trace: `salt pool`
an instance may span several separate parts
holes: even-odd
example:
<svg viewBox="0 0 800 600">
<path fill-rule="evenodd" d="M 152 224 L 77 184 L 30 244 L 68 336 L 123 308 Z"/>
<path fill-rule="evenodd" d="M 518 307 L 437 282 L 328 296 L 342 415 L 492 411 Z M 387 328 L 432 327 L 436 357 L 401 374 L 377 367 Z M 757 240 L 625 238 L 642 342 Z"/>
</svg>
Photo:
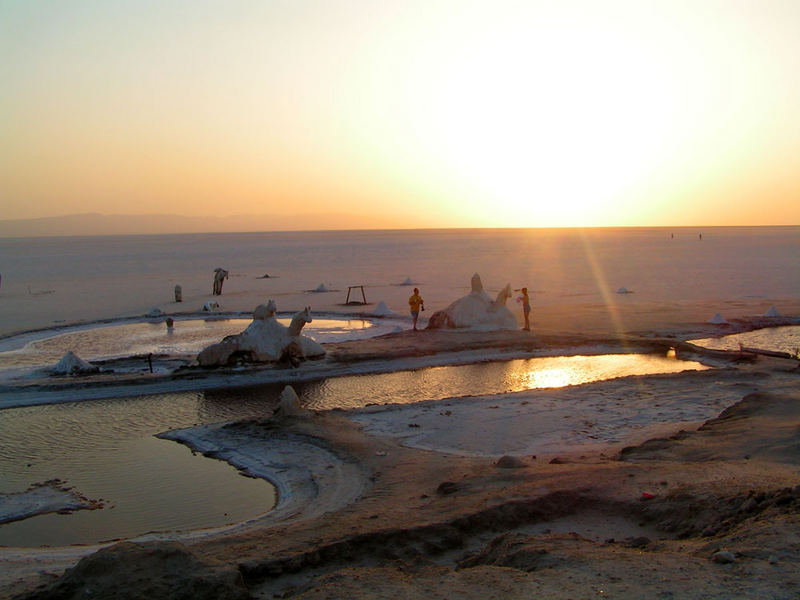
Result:
<svg viewBox="0 0 800 600">
<path fill-rule="evenodd" d="M 254 518 L 270 510 L 275 503 L 275 490 L 268 482 L 241 477 L 229 464 L 192 454 L 184 446 L 153 437 L 163 431 L 202 424 L 260 417 L 271 414 L 284 384 L 260 386 L 153 395 L 5 409 L 0 420 L 0 493 L 21 492 L 34 483 L 59 478 L 90 499 L 104 499 L 108 508 L 65 515 L 51 514 L 0 525 L 0 545 L 23 546 L 64 545 L 134 537 L 153 531 L 183 531 L 220 526 Z M 546 357 L 429 368 L 374 375 L 348 376 L 293 384 L 303 404 L 312 409 L 353 408 L 382 403 L 408 403 L 470 395 L 485 395 L 579 384 L 619 377 L 707 369 L 701 364 L 665 356 L 626 354 L 618 355 Z"/>
<path fill-rule="evenodd" d="M 22 376 L 32 371 L 53 366 L 70 350 L 89 362 L 102 361 L 131 356 L 162 355 L 191 359 L 205 347 L 222 339 L 226 336 L 240 333 L 251 323 L 252 319 L 217 317 L 203 318 L 175 318 L 173 328 L 167 329 L 163 318 L 124 323 L 78 325 L 56 330 L 37 331 L 0 340 L 0 377 Z M 404 324 L 397 319 L 375 320 L 329 316 L 316 318 L 303 328 L 303 334 L 320 343 L 369 338 L 391 332 Z M 278 318 L 279 323 L 289 326 L 292 317 Z"/>
<path fill-rule="evenodd" d="M 718 338 L 707 338 L 691 340 L 692 344 L 711 349 L 736 351 L 741 346 L 779 352 L 785 352 L 796 356 L 800 350 L 800 326 L 782 326 L 778 327 L 763 328 L 748 332 L 728 335 Z"/>
</svg>

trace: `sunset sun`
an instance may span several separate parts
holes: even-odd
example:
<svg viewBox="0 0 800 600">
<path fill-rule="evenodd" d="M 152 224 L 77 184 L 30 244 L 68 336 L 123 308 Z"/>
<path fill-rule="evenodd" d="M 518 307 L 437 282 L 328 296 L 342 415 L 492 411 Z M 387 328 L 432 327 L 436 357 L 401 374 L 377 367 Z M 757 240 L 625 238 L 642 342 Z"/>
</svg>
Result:
<svg viewBox="0 0 800 600">
<path fill-rule="evenodd" d="M 576 218 L 590 224 L 601 220 L 600 210 L 610 202 L 624 202 L 647 173 L 667 158 L 672 146 L 670 136 L 676 129 L 676 112 L 671 83 L 654 64 L 654 58 L 617 39 L 609 39 L 598 33 L 582 32 L 577 39 L 563 39 L 557 34 L 530 40 L 520 31 L 518 39 L 494 38 L 480 45 L 461 49 L 447 63 L 430 66 L 430 76 L 416 84 L 425 91 L 424 101 L 413 104 L 413 119 L 424 133 L 424 146 L 427 157 L 441 166 L 443 175 L 472 184 L 491 207 L 496 224 L 509 224 L 507 211 L 513 211 L 513 222 L 523 225 L 567 225 Z"/>
<path fill-rule="evenodd" d="M 189 22 L 178 7 L 163 7 L 159 17 L 107 5 L 91 15 L 73 16 L 66 4 L 49 11 L 35 4 L 6 9 L 5 60 L 10 61 L 0 105 L 7 115 L 0 171 L 6 218 L 31 218 L 73 213 L 152 214 L 165 210 L 186 216 L 250 215 L 293 228 L 615 226 L 706 223 L 759 224 L 800 220 L 800 180 L 792 158 L 800 152 L 800 90 L 796 4 L 776 2 L 764 10 L 748 5 L 724 11 L 711 3 L 551 2 L 344 2 L 268 3 L 224 11 L 195 9 Z"/>
</svg>

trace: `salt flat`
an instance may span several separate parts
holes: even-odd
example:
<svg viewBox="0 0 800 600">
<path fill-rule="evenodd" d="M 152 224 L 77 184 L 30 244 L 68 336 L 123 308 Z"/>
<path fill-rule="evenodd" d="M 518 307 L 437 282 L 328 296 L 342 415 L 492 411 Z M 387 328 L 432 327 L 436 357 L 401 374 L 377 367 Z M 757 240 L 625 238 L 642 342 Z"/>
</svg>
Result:
<svg viewBox="0 0 800 600">
<path fill-rule="evenodd" d="M 225 530 L 144 539 L 139 546 L 112 546 L 107 559 L 94 547 L 30 550 L 0 548 L 4 574 L 0 587 L 4 596 L 25 592 L 29 598 L 69 594 L 69 586 L 103 585 L 90 575 L 92 560 L 104 560 L 119 592 L 137 593 L 129 558 L 137 555 L 155 577 L 161 563 L 146 559 L 167 551 L 198 559 L 181 578 L 219 564 L 240 574 L 232 589 L 257 597 L 448 597 L 483 598 L 495 592 L 507 597 L 614 597 L 792 598 L 800 588 L 798 455 L 792 432 L 800 425 L 796 390 L 798 373 L 792 361 L 764 358 L 743 362 L 714 357 L 714 371 L 628 378 L 553 390 L 346 411 L 330 411 L 274 421 L 269 419 L 168 434 L 283 485 L 283 503 L 273 516 Z M 522 339 L 523 332 L 403 332 L 355 344 L 331 344 L 328 351 L 340 372 L 441 361 L 463 353 L 487 356 L 516 350 L 567 353 L 576 348 L 681 347 L 683 341 L 776 323 L 761 317 L 775 305 L 790 323 L 800 315 L 798 290 L 759 284 L 757 261 L 724 258 L 745 239 L 734 236 L 724 244 L 680 249 L 650 236 L 642 243 L 659 246 L 644 256 L 607 239 L 569 246 L 572 259 L 593 249 L 602 273 L 584 265 L 565 270 L 560 258 L 541 268 L 526 258 L 523 274 L 518 254 L 503 246 L 481 272 L 488 290 L 519 281 L 534 290 L 533 334 Z M 143 313 L 154 303 L 167 314 L 184 308 L 168 301 L 152 302 L 172 287 L 163 282 L 102 301 L 100 311 L 79 302 L 61 311 L 56 293 L 40 295 L 32 309 L 23 294 L 3 294 L 0 300 L 13 305 L 3 329 L 51 327 L 54 315 L 87 320 Z M 342 307 L 339 296 L 310 295 L 319 275 L 261 290 L 253 276 L 230 280 L 222 297 L 225 308 L 245 312 L 272 296 L 281 308 L 307 306 L 349 314 L 369 308 Z M 457 261 L 421 259 L 421 289 L 429 312 L 443 307 L 464 292 L 473 267 L 449 276 Z M 388 272 L 384 261 L 382 280 L 373 274 L 373 291 L 402 316 L 408 289 L 397 285 L 410 273 Z M 790 247 L 768 243 L 765 256 L 791 257 L 797 250 L 796 232 L 789 234 Z M 696 263 L 701 269 L 650 268 L 665 256 L 675 256 L 675 265 Z M 54 579 L 83 556 L 89 563 L 72 578 Z M 731 323 L 727 326 L 710 325 L 707 320 L 718 311 Z M 186 288 L 194 306 L 204 299 L 199 289 Z M 283 480 L 273 472 L 280 461 L 290 465 Z M 611 277 L 615 257 L 630 266 Z M 552 251 L 564 242 L 541 239 L 539 245 Z M 280 443 L 280 456 L 258 450 Z M 340 291 L 352 277 L 328 282 Z M 153 381 L 153 385 L 176 385 L 170 376 Z M 557 274 L 568 271 L 569 284 L 557 284 Z M 537 295 L 533 274 L 546 283 Z M 68 385 L 65 392 L 81 394 L 80 386 Z M 613 294 L 622 284 L 634 293 Z"/>
</svg>

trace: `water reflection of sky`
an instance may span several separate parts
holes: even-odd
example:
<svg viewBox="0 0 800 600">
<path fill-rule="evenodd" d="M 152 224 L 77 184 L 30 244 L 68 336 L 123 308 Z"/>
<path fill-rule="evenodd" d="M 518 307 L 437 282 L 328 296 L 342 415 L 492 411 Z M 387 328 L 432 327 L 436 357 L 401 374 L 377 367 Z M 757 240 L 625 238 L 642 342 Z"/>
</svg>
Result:
<svg viewBox="0 0 800 600">
<path fill-rule="evenodd" d="M 758 349 L 790 353 L 796 355 L 800 346 L 800 326 L 782 326 L 784 327 L 765 328 L 743 333 L 730 335 L 719 338 L 708 338 L 691 340 L 691 342 L 702 347 L 719 350 L 738 350 L 740 345 Z"/>
<path fill-rule="evenodd" d="M 159 354 L 180 356 L 195 355 L 205 347 L 229 335 L 240 333 L 251 323 L 251 319 L 217 319 L 198 319 L 175 320 L 173 328 L 169 330 L 163 321 L 130 323 L 95 327 L 85 327 L 58 333 L 41 333 L 37 339 L 27 335 L 26 342 L 17 344 L 17 348 L 0 352 L 0 369 L 51 366 L 57 363 L 67 351 L 72 351 L 85 360 L 94 361 L 119 357 L 152 354 Z M 376 323 L 362 319 L 328 319 L 316 318 L 305 326 L 301 333 L 321 343 L 369 337 L 386 333 L 396 327 L 396 323 Z M 3 341 L 2 348 L 14 348 L 14 339 Z M 292 319 L 280 317 L 279 322 L 287 326 Z"/>
<path fill-rule="evenodd" d="M 57 478 L 92 500 L 102 499 L 106 508 L 69 514 L 48 514 L 0 525 L 0 545 L 27 546 L 93 543 L 103 540 L 137 536 L 150 531 L 188 530 L 240 522 L 270 511 L 275 503 L 275 488 L 265 480 L 243 477 L 228 463 L 204 457 L 177 443 L 153 437 L 163 430 L 203 422 L 198 410 L 198 394 L 146 396 L 6 409 L 0 418 L 0 493 L 21 492 L 33 484 Z"/>
<path fill-rule="evenodd" d="M 562 387 L 627 376 L 672 373 L 688 370 L 703 370 L 709 368 L 697 362 L 679 360 L 672 356 L 633 354 L 616 354 L 612 355 L 543 357 L 455 366 L 435 367 L 373 375 L 342 377 L 296 385 L 296 390 L 302 402 L 312 409 L 355 408 L 371 404 L 408 403 L 452 397 L 508 393 L 540 388 Z"/>
<path fill-rule="evenodd" d="M 189 529 L 212 526 L 251 517 L 268 510 L 274 497 L 272 487 L 262 481 L 244 480 L 227 464 L 194 456 L 180 445 L 153 438 L 156 433 L 170 429 L 271 415 L 284 384 L 267 385 L 35 406 L 4 410 L 0 422 L 0 492 L 22 491 L 33 483 L 60 477 L 90 498 L 103 498 L 115 506 L 114 510 L 80 511 L 71 515 L 48 515 L 0 526 L 0 544 L 63 544 L 133 536 L 151 530 Z M 559 387 L 624 376 L 706 369 L 703 365 L 666 356 L 622 355 L 544 357 L 431 368 L 372 375 L 349 376 L 293 384 L 304 406 L 315 409 L 354 408 L 370 404 L 403 403 L 513 392 L 536 388 Z"/>
</svg>

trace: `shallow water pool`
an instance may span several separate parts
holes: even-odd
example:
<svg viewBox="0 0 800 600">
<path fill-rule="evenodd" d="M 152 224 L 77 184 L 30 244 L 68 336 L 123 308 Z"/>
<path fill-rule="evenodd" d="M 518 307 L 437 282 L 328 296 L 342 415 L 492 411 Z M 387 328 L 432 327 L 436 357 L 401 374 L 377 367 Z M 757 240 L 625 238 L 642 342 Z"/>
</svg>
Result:
<svg viewBox="0 0 800 600">
<path fill-rule="evenodd" d="M 184 446 L 153 437 L 163 431 L 201 424 L 259 417 L 272 414 L 284 384 L 156 395 L 8 409 L 0 412 L 0 492 L 21 492 L 34 483 L 60 477 L 90 499 L 102 498 L 113 508 L 62 515 L 46 515 L 0 526 L 0 544 L 20 546 L 63 545 L 133 537 L 152 531 L 176 531 L 218 526 L 256 517 L 272 508 L 275 493 L 268 482 L 241 477 L 229 464 L 191 454 Z M 662 356 L 625 354 L 619 355 L 547 357 L 430 368 L 375 375 L 350 376 L 293 384 L 303 404 L 312 409 L 354 408 L 377 403 L 409 403 L 471 395 L 485 395 L 579 384 L 617 377 L 707 369 L 702 364 Z"/>
<path fill-rule="evenodd" d="M 691 340 L 692 344 L 711 349 L 736 351 L 742 346 L 797 355 L 800 350 L 800 326 L 783 326 L 777 327 L 764 328 L 748 332 L 729 335 L 718 338 L 707 338 Z"/>
<path fill-rule="evenodd" d="M 163 319 L 130 323 L 70 327 L 65 329 L 30 333 L 0 340 L 0 372 L 16 372 L 53 366 L 70 350 L 88 362 L 151 354 L 181 357 L 193 357 L 208 345 L 222 340 L 225 336 L 241 333 L 253 320 L 210 317 L 206 319 L 191 318 L 175 319 L 173 328 L 168 329 Z M 302 333 L 320 343 L 367 338 L 390 332 L 400 325 L 400 321 L 393 320 L 377 321 L 349 318 L 316 318 L 304 327 Z M 278 318 L 281 324 L 288 326 L 292 318 Z"/>
<path fill-rule="evenodd" d="M 332 378 L 294 386 L 304 405 L 311 409 L 357 408 L 372 404 L 408 403 L 454 397 L 498 394 L 582 384 L 628 376 L 673 373 L 689 370 L 702 370 L 708 368 L 697 362 L 679 360 L 673 356 L 642 354 L 615 354 L 609 355 L 540 357 L 507 361 L 493 361 L 467 365 L 435 367 L 381 374 Z"/>
<path fill-rule="evenodd" d="M 274 486 L 264 480 L 243 477 L 232 465 L 192 453 L 187 447 L 154 436 L 161 431 L 202 422 L 202 395 L 178 394 L 112 399 L 9 409 L 0 412 L 0 493 L 24 492 L 32 483 L 58 478 L 87 498 L 103 501 L 106 507 L 99 510 L 83 510 L 67 515 L 49 514 L 0 525 L 0 545 L 25 546 L 83 544 L 137 536 L 152 531 L 178 531 L 220 526 L 254 518 L 273 509 L 276 498 Z"/>
</svg>

